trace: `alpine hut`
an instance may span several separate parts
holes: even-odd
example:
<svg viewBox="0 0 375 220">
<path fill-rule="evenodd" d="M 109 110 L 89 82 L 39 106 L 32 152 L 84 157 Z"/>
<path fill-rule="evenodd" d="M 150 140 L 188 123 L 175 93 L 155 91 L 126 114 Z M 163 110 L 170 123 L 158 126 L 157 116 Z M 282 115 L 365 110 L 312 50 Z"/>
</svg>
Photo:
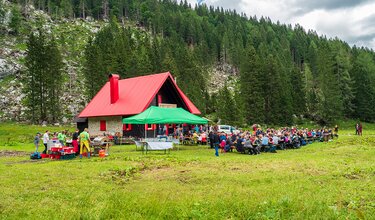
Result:
<svg viewBox="0 0 375 220">
<path fill-rule="evenodd" d="M 109 74 L 109 80 L 99 91 L 78 116 L 80 120 L 77 123 L 77 127 L 81 129 L 87 127 L 92 135 L 99 135 L 105 133 L 115 133 L 120 132 L 124 136 L 143 137 L 146 131 L 148 136 L 152 136 L 160 130 L 160 126 L 153 124 L 137 125 L 123 124 L 121 119 L 141 113 L 151 106 L 168 107 L 180 107 L 193 114 L 202 114 L 199 110 L 177 85 L 173 77 L 169 72 L 157 74 L 142 76 L 120 80 L 120 76 L 113 74 Z M 173 129 L 176 125 L 170 124 L 165 126 L 169 129 Z"/>
</svg>

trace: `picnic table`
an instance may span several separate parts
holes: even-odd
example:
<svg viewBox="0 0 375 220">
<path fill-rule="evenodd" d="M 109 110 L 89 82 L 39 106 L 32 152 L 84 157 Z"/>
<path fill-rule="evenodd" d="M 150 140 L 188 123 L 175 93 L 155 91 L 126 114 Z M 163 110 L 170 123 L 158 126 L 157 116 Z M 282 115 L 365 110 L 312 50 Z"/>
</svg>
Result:
<svg viewBox="0 0 375 220">
<path fill-rule="evenodd" d="M 136 147 L 141 147 L 142 153 L 146 152 L 146 153 L 151 150 L 164 150 L 166 154 L 167 150 L 168 150 L 168 153 L 170 153 L 170 149 L 173 148 L 173 142 L 157 141 L 136 141 Z"/>
</svg>

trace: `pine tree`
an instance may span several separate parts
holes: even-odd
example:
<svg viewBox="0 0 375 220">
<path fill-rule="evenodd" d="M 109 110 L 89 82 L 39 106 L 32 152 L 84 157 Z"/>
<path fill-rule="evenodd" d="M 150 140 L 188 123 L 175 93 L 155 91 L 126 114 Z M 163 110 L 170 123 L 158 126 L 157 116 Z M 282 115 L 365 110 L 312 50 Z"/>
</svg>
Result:
<svg viewBox="0 0 375 220">
<path fill-rule="evenodd" d="M 4 3 L 5 2 L 1 1 L 0 0 L 0 34 L 2 30 L 1 29 L 3 28 L 2 25 L 4 24 L 6 12 Z"/>
<path fill-rule="evenodd" d="M 73 16 L 73 8 L 71 0 L 61 0 L 60 3 L 61 13 L 60 17 L 61 16 L 68 18 L 72 18 Z"/>
<path fill-rule="evenodd" d="M 18 35 L 21 27 L 22 21 L 22 16 L 20 10 L 18 6 L 13 6 L 11 12 L 11 19 L 9 25 L 10 29 L 11 27 L 12 32 L 14 35 Z"/>
<path fill-rule="evenodd" d="M 306 102 L 307 115 L 309 116 L 316 115 L 317 113 L 317 106 L 318 100 L 317 102 L 316 87 L 316 83 L 312 73 L 310 69 L 310 67 L 308 63 L 305 63 L 304 72 L 304 80 L 303 78 L 304 84 L 304 95 Z"/>
<path fill-rule="evenodd" d="M 238 117 L 238 108 L 236 107 L 232 92 L 229 90 L 227 85 L 225 84 L 223 88 L 219 91 L 217 98 L 217 116 L 221 119 L 221 123 L 224 124 L 229 124 L 236 123 L 236 117 Z"/>
<path fill-rule="evenodd" d="M 245 56 L 242 62 L 240 73 L 240 90 L 242 95 L 243 103 L 244 110 L 243 111 L 245 120 L 248 125 L 255 123 L 263 123 L 265 118 L 264 111 L 264 103 L 265 103 L 262 90 L 263 92 L 262 74 L 260 68 L 259 59 L 253 46 L 249 44 L 245 51 Z"/>
<path fill-rule="evenodd" d="M 264 62 L 264 66 L 262 68 L 264 75 L 265 82 L 264 89 L 264 100 L 265 105 L 264 109 L 265 113 L 265 123 L 273 125 L 277 124 L 283 120 L 281 112 L 282 112 L 283 107 L 281 102 L 284 98 L 282 92 L 283 90 L 279 68 L 279 64 L 276 59 L 273 55 L 269 55 L 266 62 Z"/>
<path fill-rule="evenodd" d="M 64 102 L 60 98 L 60 94 L 62 93 L 63 83 L 63 71 L 64 65 L 62 56 L 56 41 L 54 37 L 50 41 L 46 46 L 46 59 L 48 56 L 48 62 L 46 68 L 46 74 L 45 79 L 46 83 L 45 85 L 47 90 L 46 93 L 46 97 L 49 97 L 46 100 L 46 108 L 48 113 L 49 121 L 56 122 L 60 119 L 61 115 L 61 107 L 60 103 Z"/>
<path fill-rule="evenodd" d="M 27 43 L 27 48 L 26 65 L 27 69 L 24 75 L 24 91 L 26 94 L 25 103 L 29 110 L 27 113 L 31 116 L 31 121 L 34 123 L 45 121 L 55 122 L 59 119 L 60 113 L 60 107 L 59 109 L 60 102 L 58 94 L 61 93 L 62 84 L 63 84 L 62 74 L 63 64 L 61 54 L 57 46 L 55 39 L 53 37 L 49 42 L 48 38 L 41 29 L 39 30 L 37 35 L 31 33 Z"/>
<path fill-rule="evenodd" d="M 25 64 L 27 69 L 23 77 L 24 85 L 24 92 L 26 95 L 25 100 L 25 104 L 28 108 L 27 114 L 30 115 L 30 119 L 32 123 L 37 123 L 39 119 L 38 115 L 41 115 L 41 110 L 38 105 L 42 100 L 39 92 L 41 87 L 41 83 L 39 80 L 41 76 L 42 69 L 43 67 L 40 62 L 40 58 L 42 53 L 43 43 L 39 37 L 31 33 L 29 36 L 27 44 L 27 55 L 25 59 Z"/>
<path fill-rule="evenodd" d="M 342 99 L 343 104 L 344 102 L 344 112 L 346 116 L 350 116 L 353 111 L 354 107 L 352 102 L 354 97 L 353 91 L 352 86 L 353 88 L 353 82 L 349 73 L 350 69 L 351 69 L 350 58 L 350 54 L 338 40 L 337 40 L 333 42 L 334 50 L 334 73 L 337 79 L 340 88 Z"/>
<path fill-rule="evenodd" d="M 305 113 L 306 108 L 306 100 L 304 94 L 304 87 L 305 81 L 303 78 L 303 72 L 301 72 L 299 68 L 295 67 L 292 67 L 290 74 L 291 82 L 290 80 L 291 86 L 291 94 L 293 106 L 293 113 L 299 116 Z M 288 77 L 288 75 L 287 75 L 283 77 Z M 285 88 L 289 85 L 287 85 L 283 88 Z"/>
<path fill-rule="evenodd" d="M 343 106 L 341 93 L 339 85 L 334 73 L 334 62 L 332 54 L 328 45 L 325 44 L 320 48 L 319 53 L 318 61 L 319 65 L 318 68 L 319 76 L 319 80 L 318 107 L 318 113 L 320 117 L 321 122 L 330 124 L 334 122 L 343 116 Z"/>
<path fill-rule="evenodd" d="M 365 52 L 360 52 L 358 56 L 355 58 L 354 63 L 353 69 L 351 73 L 353 77 L 354 81 L 354 85 L 355 97 L 353 101 L 355 107 L 353 116 L 362 120 L 367 121 L 375 121 L 375 112 L 374 108 L 375 98 L 375 65 L 373 59 L 369 53 Z"/>
</svg>

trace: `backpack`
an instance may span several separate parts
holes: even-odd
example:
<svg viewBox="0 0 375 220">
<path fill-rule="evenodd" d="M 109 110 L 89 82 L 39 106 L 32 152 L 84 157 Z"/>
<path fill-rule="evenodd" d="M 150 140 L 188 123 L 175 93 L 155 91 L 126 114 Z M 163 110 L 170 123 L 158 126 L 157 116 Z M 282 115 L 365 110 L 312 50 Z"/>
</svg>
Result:
<svg viewBox="0 0 375 220">
<path fill-rule="evenodd" d="M 35 152 L 30 155 L 30 159 L 41 159 L 41 156 L 39 152 Z"/>
</svg>

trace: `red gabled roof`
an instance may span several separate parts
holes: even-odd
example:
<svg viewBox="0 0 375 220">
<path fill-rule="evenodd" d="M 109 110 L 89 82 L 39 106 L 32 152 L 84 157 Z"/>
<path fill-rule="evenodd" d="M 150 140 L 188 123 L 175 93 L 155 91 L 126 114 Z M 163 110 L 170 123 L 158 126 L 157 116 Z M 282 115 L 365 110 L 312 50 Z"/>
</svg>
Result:
<svg viewBox="0 0 375 220">
<path fill-rule="evenodd" d="M 174 85 L 178 94 L 182 99 L 192 114 L 199 114 L 201 113 L 197 108 L 181 90 L 177 85 L 169 72 L 144 76 L 143 76 L 120 80 L 118 81 L 119 89 L 119 98 L 115 104 L 111 104 L 110 99 L 110 84 L 108 81 L 78 116 L 81 117 L 88 117 L 111 116 L 118 116 L 139 114 L 148 108 L 153 99 L 167 79 L 170 78 Z"/>
</svg>

